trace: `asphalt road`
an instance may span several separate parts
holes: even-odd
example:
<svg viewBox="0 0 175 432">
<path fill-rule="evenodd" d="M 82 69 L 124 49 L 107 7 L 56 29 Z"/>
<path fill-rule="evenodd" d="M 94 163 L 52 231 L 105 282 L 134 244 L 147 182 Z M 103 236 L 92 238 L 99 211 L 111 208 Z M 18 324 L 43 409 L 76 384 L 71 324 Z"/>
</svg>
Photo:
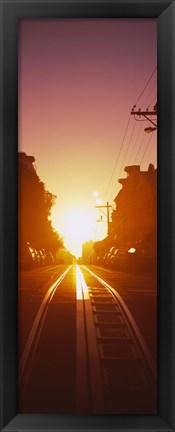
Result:
<svg viewBox="0 0 175 432">
<path fill-rule="evenodd" d="M 19 342 L 19 413 L 76 413 L 76 350 L 77 302 L 76 298 L 77 294 L 76 271 L 75 266 L 60 265 L 20 272 L 18 280 Z M 151 275 L 135 275 L 94 266 L 86 266 L 114 288 L 121 296 L 134 318 L 154 359 L 156 360 L 157 306 L 156 278 Z M 82 267 L 81 268 L 85 280 L 88 286 L 89 277 L 86 270 Z"/>
</svg>

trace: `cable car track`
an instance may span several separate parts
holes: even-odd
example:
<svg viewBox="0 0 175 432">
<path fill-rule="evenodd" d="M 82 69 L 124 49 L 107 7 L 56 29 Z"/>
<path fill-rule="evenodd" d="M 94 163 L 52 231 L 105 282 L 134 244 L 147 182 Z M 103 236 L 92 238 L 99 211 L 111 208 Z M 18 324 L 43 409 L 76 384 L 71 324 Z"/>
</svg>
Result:
<svg viewBox="0 0 175 432">
<path fill-rule="evenodd" d="M 156 381 L 157 375 L 155 363 L 139 329 L 134 319 L 125 303 L 117 291 L 101 278 L 85 266 L 81 266 L 81 270 L 77 265 L 77 309 L 79 309 L 78 304 L 78 298 L 83 299 L 84 307 L 81 306 L 81 317 L 78 318 L 81 323 L 81 330 L 84 335 L 84 343 L 79 329 L 79 334 L 77 338 L 77 356 L 78 360 L 77 369 L 77 406 L 82 412 L 103 413 L 133 413 L 131 414 L 145 413 L 156 414 Z M 85 376 L 85 369 L 87 376 L 89 397 L 87 406 L 87 392 L 80 384 L 82 375 Z M 81 352 L 86 344 L 86 356 Z"/>
<path fill-rule="evenodd" d="M 58 287 L 64 279 L 67 274 L 70 270 L 72 266 L 69 266 L 61 275 L 50 287 L 47 291 L 43 299 L 39 308 L 31 329 L 28 339 L 19 364 L 19 384 L 20 384 L 23 378 L 26 368 L 30 369 L 32 360 L 37 347 L 40 335 L 44 322 L 47 313 L 47 309 Z M 30 365 L 27 364 L 30 363 Z"/>
<path fill-rule="evenodd" d="M 72 412 L 88 414 L 156 414 L 157 402 L 156 398 L 157 386 L 156 381 L 157 375 L 156 366 L 142 335 L 131 313 L 122 298 L 116 290 L 99 276 L 86 266 L 73 265 L 67 268 L 52 285 L 49 285 L 32 325 L 28 339 L 23 351 L 19 366 L 19 383 L 27 398 L 29 381 L 33 380 L 33 367 L 36 371 L 35 362 L 35 357 L 38 356 L 43 346 L 43 338 L 46 331 L 53 336 L 47 340 L 47 350 L 43 352 L 47 360 L 47 368 L 52 368 L 55 360 L 47 355 L 50 350 L 54 353 L 54 346 L 56 339 L 53 331 L 49 332 L 52 327 L 63 338 L 67 320 L 70 320 L 69 333 L 75 333 L 74 345 L 75 351 L 69 359 L 69 365 L 75 377 L 71 385 L 70 390 L 74 396 L 75 404 L 72 405 Z M 61 328 L 57 325 L 56 330 L 54 318 L 52 323 L 52 309 L 54 304 L 56 314 L 60 313 L 65 302 L 65 297 L 70 303 L 73 291 L 77 295 L 71 307 L 74 308 L 74 319 L 70 319 L 68 309 L 64 309 L 64 313 Z M 64 362 L 67 362 L 66 352 L 63 358 L 59 374 L 64 376 Z M 55 373 L 57 374 L 57 363 L 54 363 Z M 40 375 L 41 383 L 46 375 Z M 70 269 L 69 282 L 66 278 Z M 67 406 L 62 406 L 65 413 Z M 52 382 L 48 384 L 52 390 Z M 59 380 L 57 380 L 59 394 Z M 67 344 L 66 338 L 63 344 Z M 59 356 L 56 360 L 59 364 Z M 53 326 L 48 328 L 48 324 Z M 38 387 L 38 396 L 40 392 Z"/>
</svg>

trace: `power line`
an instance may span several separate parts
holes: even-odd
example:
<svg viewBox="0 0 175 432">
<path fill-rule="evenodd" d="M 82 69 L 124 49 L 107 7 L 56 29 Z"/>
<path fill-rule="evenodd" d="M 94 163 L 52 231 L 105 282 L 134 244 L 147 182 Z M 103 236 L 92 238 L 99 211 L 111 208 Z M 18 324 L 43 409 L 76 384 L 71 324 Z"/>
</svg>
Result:
<svg viewBox="0 0 175 432">
<path fill-rule="evenodd" d="M 114 194 L 114 192 L 117 186 L 117 183 L 115 183 L 114 187 L 110 196 L 110 200 L 113 200 L 113 198 L 112 198 Z"/>
<path fill-rule="evenodd" d="M 151 134 L 148 141 L 147 145 L 143 154 L 142 157 L 140 164 L 140 167 L 144 159 L 146 153 L 150 144 L 151 140 L 153 136 L 153 134 Z M 136 161 L 137 158 L 143 143 L 146 136 L 146 135 L 147 134 L 143 135 L 143 138 L 140 146 L 134 161 Z M 110 197 L 112 200 L 112 196 L 117 185 L 117 183 L 116 183 L 114 188 Z M 157 163 L 157 159 L 154 164 L 154 167 Z M 119 178 L 121 173 L 120 171 Z"/>
<path fill-rule="evenodd" d="M 154 96 L 151 101 L 148 107 L 152 105 L 154 101 L 154 103 L 155 103 L 157 99 L 157 96 Z"/>
<path fill-rule="evenodd" d="M 120 175 L 122 171 L 125 159 L 126 159 L 126 156 L 128 152 L 129 148 L 132 138 L 133 134 L 135 129 L 136 123 L 134 123 L 130 139 L 128 145 L 126 149 L 125 155 L 122 163 L 120 172 L 118 178 L 119 180 L 120 176 Z M 111 195 L 112 196 L 116 187 L 118 181 L 117 179 L 117 183 L 116 181 Z"/>
<path fill-rule="evenodd" d="M 157 158 L 156 158 L 153 163 L 155 167 L 157 164 Z"/>
<path fill-rule="evenodd" d="M 147 145 L 144 153 L 141 160 L 140 165 L 141 165 L 144 159 L 146 153 L 148 149 L 150 143 L 153 136 L 153 135 L 152 133 L 150 137 Z"/>
<path fill-rule="evenodd" d="M 121 153 L 121 149 L 122 150 L 125 139 L 128 129 L 130 123 L 131 115 L 130 115 L 127 123 L 123 138 L 119 151 L 115 164 L 113 169 L 112 174 L 109 181 L 107 188 L 104 194 L 103 198 L 103 200 L 106 195 L 109 189 L 112 179 L 113 178 L 116 167 Z"/>
<path fill-rule="evenodd" d="M 111 184 L 116 168 L 121 152 L 129 125 L 131 117 L 131 115 L 130 115 L 126 128 L 120 149 L 110 178 L 109 181 L 107 188 L 104 194 L 103 199 L 107 193 Z M 136 102 L 135 107 L 141 98 L 143 94 L 151 80 L 157 68 L 157 66 L 156 66 L 153 71 L 147 82 L 139 96 Z M 118 177 L 119 178 L 122 171 L 124 162 L 128 153 L 128 152 L 132 138 L 134 131 L 136 123 L 135 123 L 133 127 L 133 128 L 130 139 L 128 145 L 126 149 L 125 155 L 123 160 L 120 173 Z M 139 131 L 134 147 L 130 156 L 130 161 L 133 154 L 133 152 L 135 148 L 136 142 L 137 142 L 140 131 Z M 145 100 L 147 100 L 149 96 L 155 87 L 156 84 L 154 84 L 154 85 L 151 89 Z M 116 186 L 116 182 L 113 190 L 113 192 Z M 143 137 L 142 144 L 144 139 Z M 141 147 L 140 145 L 139 152 Z"/>
<path fill-rule="evenodd" d="M 148 100 L 149 96 L 150 96 L 157 85 L 157 83 L 154 83 L 154 84 L 150 90 L 150 92 L 149 92 L 144 100 L 144 101 L 141 106 L 141 110 L 142 109 L 146 101 Z M 156 97 L 155 95 L 154 99 Z"/>
<path fill-rule="evenodd" d="M 119 175 L 118 179 L 119 177 L 120 179 L 120 175 L 123 169 L 123 168 L 127 154 L 129 149 L 130 145 L 133 135 L 136 125 L 136 123 L 134 123 L 133 128 L 130 139 L 128 145 L 126 149 L 125 155 L 122 163 L 121 168 Z"/>
<path fill-rule="evenodd" d="M 143 89 L 135 104 L 136 107 L 137 104 L 144 92 L 152 78 L 157 68 L 157 66 L 156 66 L 151 75 L 149 79 Z"/>
<path fill-rule="evenodd" d="M 139 154 L 144 141 L 146 137 L 146 134 L 144 133 L 143 137 L 141 142 L 137 153 L 133 162 L 135 163 L 137 159 Z"/>
<path fill-rule="evenodd" d="M 129 164 L 132 158 L 134 151 L 136 147 L 137 142 L 140 135 L 140 133 L 142 129 L 142 124 L 140 124 L 140 126 L 137 137 L 136 138 L 135 142 L 133 146 L 132 151 L 130 155 L 130 157 L 128 163 Z"/>
</svg>

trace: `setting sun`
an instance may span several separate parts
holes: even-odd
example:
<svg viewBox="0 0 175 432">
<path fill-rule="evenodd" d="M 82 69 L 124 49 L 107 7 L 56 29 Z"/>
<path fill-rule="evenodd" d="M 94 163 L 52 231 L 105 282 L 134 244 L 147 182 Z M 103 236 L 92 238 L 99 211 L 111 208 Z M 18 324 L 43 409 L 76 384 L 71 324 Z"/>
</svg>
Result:
<svg viewBox="0 0 175 432">
<path fill-rule="evenodd" d="M 64 233 L 64 239 L 66 247 L 74 254 L 78 257 L 81 253 L 82 243 L 86 241 L 94 238 L 95 229 L 96 221 L 93 211 L 92 212 L 88 209 L 78 208 L 76 209 L 72 209 L 69 213 L 65 215 L 64 220 L 64 225 L 63 229 Z"/>
</svg>

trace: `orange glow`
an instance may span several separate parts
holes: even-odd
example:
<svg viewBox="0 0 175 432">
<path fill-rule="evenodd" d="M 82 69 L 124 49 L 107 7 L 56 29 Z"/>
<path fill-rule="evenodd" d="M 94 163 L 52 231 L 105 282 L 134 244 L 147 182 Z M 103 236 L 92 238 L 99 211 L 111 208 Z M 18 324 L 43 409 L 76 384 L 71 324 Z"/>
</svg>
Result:
<svg viewBox="0 0 175 432">
<path fill-rule="evenodd" d="M 82 289 L 80 275 L 80 270 L 78 265 L 76 265 L 76 299 L 78 300 L 82 300 L 83 296 L 82 295 Z"/>
<path fill-rule="evenodd" d="M 82 243 L 86 241 L 95 239 L 96 219 L 96 213 L 93 207 L 89 208 L 83 208 L 79 207 L 67 210 L 67 213 L 64 214 L 61 221 L 59 223 L 55 223 L 55 229 L 59 230 L 60 225 L 61 226 L 61 230 L 63 237 L 65 245 L 70 251 L 73 254 L 77 257 L 81 256 L 82 250 Z"/>
<path fill-rule="evenodd" d="M 89 298 L 88 289 L 88 288 L 85 281 L 82 273 L 78 265 L 76 265 L 76 296 L 77 300 L 81 300 L 82 298 L 86 299 Z"/>
</svg>

